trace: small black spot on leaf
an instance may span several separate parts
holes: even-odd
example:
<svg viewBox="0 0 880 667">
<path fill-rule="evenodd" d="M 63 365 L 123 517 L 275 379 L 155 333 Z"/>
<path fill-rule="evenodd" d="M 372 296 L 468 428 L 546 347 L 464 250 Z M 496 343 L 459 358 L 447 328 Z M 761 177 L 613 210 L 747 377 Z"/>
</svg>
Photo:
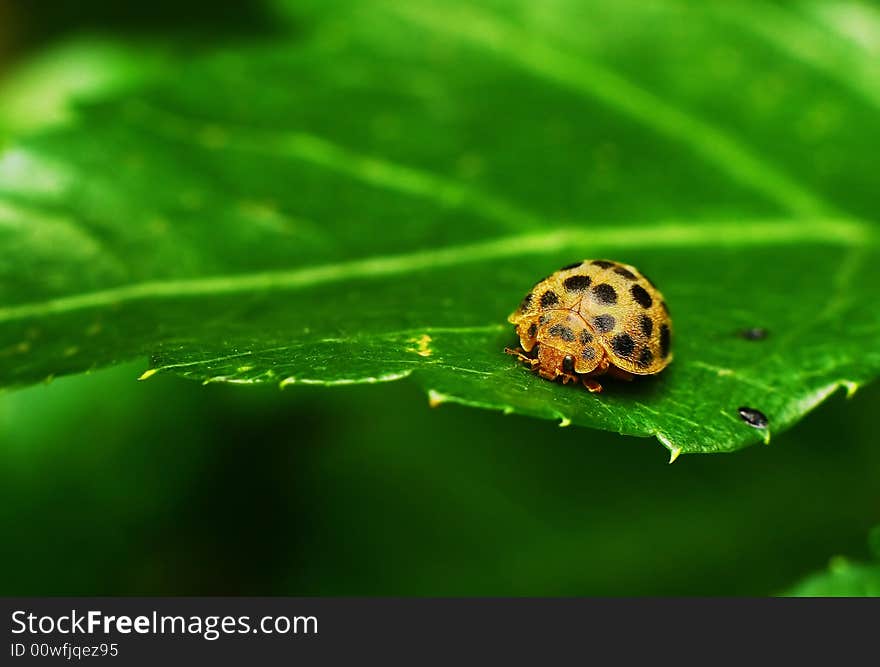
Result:
<svg viewBox="0 0 880 667">
<path fill-rule="evenodd" d="M 748 407 L 739 407 L 738 412 L 740 416 L 746 423 L 755 428 L 763 429 L 768 427 L 769 421 L 766 415 L 760 411 L 756 409 Z"/>
<path fill-rule="evenodd" d="M 752 341 L 764 340 L 770 334 L 766 329 L 759 327 L 754 327 L 742 330 L 739 335 L 744 339 Z"/>
<path fill-rule="evenodd" d="M 617 294 L 613 287 L 606 283 L 602 283 L 593 287 L 592 290 L 593 298 L 599 303 L 605 305 L 612 305 L 617 303 Z"/>
<path fill-rule="evenodd" d="M 592 321 L 597 332 L 602 333 L 606 333 L 611 331 L 614 329 L 616 322 L 614 317 L 609 314 L 603 314 L 595 317 Z"/>
</svg>

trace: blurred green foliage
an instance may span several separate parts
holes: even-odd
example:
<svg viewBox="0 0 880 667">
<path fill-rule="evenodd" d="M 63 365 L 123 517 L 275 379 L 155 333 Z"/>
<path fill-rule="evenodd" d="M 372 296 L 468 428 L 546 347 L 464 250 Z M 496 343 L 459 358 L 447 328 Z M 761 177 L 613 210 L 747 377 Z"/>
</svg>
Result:
<svg viewBox="0 0 880 667">
<path fill-rule="evenodd" d="M 432 410 L 407 381 L 374 387 L 298 388 L 206 386 L 162 376 L 137 384 L 144 361 L 0 395 L 0 594 L 540 594 L 544 595 L 823 594 L 874 593 L 872 565 L 842 567 L 835 559 L 827 577 L 818 575 L 834 555 L 868 561 L 865 535 L 880 519 L 880 455 L 875 436 L 879 386 L 867 385 L 848 401 L 839 396 L 770 444 L 725 457 L 687 457 L 668 467 L 662 452 L 636 439 L 448 405 Z M 719 118 L 755 146 L 771 146 L 782 171 L 800 174 L 804 189 L 869 219 L 876 210 L 872 144 L 877 101 L 869 55 L 877 44 L 872 6 L 805 1 L 789 13 L 775 3 L 722 4 L 592 2 L 601 31 L 575 35 L 560 18 L 578 3 L 492 3 L 495 9 L 528 8 L 510 20 L 565 37 L 567 47 L 599 52 L 620 72 L 677 101 L 687 100 L 697 117 Z M 150 76 L 174 74 L 177 60 L 211 48 L 235 61 L 236 49 L 270 39 L 279 30 L 307 33 L 311 12 L 346 12 L 350 2 L 186 7 L 161 3 L 154 12 L 107 3 L 43 6 L 34 14 L 22 3 L 0 2 L 0 38 L 16 16 L 18 45 L 0 56 L 17 65 L 0 87 L 17 104 L 5 128 L 32 129 L 67 121 L 70 94 L 103 95 Z M 620 145 L 601 144 L 581 207 L 613 220 L 680 215 L 776 215 L 779 203 L 711 178 L 700 159 L 682 154 L 670 170 L 668 141 L 592 106 L 582 132 L 614 130 Z M 566 186 L 533 177 L 546 167 L 499 171 L 506 181 L 467 163 L 448 167 L 521 198 L 555 202 L 554 214 L 567 215 Z M 384 82 L 391 93 L 401 82 L 432 103 L 432 120 L 447 123 L 457 112 L 419 78 L 419 69 Z M 499 132 L 480 136 L 502 150 L 512 133 L 502 109 L 486 107 Z M 879 284 L 872 263 L 856 274 L 869 295 Z M 56 87 L 82 68 L 94 74 L 58 95 Z M 392 137 L 400 130 L 377 121 L 363 136 Z M 334 72 L 340 85 L 361 85 L 346 77 L 356 52 Z M 406 47 L 413 34 L 399 31 L 384 55 Z M 339 127 L 356 140 L 365 127 L 354 118 Z M 352 29 L 363 40 L 377 26 L 367 18 Z M 425 133 L 425 155 L 442 155 L 444 148 Z M 444 25 L 457 36 L 477 23 L 451 21 Z M 733 111 L 743 98 L 756 113 L 739 116 Z M 560 97 L 546 91 L 543 119 Z M 626 176 L 630 195 L 616 196 L 614 187 Z M 804 198 L 785 187 L 784 202 L 795 205 Z M 430 45 L 436 55 L 451 47 L 446 37 Z M 328 29 L 321 44 L 331 49 L 339 33 Z M 501 78 L 493 90 L 516 89 L 516 81 Z M 192 164 L 193 175 L 212 168 L 209 159 Z M 320 119 L 322 106 L 298 110 Z M 258 173 L 240 175 L 258 189 Z M 107 203 L 101 195 L 89 203 L 98 209 Z M 234 90 L 220 108 L 234 107 Z M 478 102 L 486 88 L 471 87 Z"/>
<path fill-rule="evenodd" d="M 866 564 L 854 563 L 844 558 L 834 558 L 831 562 L 827 571 L 822 573 L 811 575 L 786 592 L 787 596 L 804 597 L 825 597 L 829 596 L 848 597 L 880 597 L 880 564 L 876 563 Z"/>
<path fill-rule="evenodd" d="M 628 438 L 454 406 L 433 408 L 406 384 L 328 389 L 206 387 L 171 377 L 136 383 L 142 364 L 67 379 L 0 396 L 0 531 L 3 536 L 0 589 L 3 593 L 200 594 L 761 594 L 778 593 L 838 554 L 866 560 L 866 533 L 880 518 L 880 454 L 874 435 L 880 387 L 872 386 L 848 401 L 838 397 L 772 444 L 725 456 L 686 457 L 669 466 L 662 451 Z"/>
</svg>

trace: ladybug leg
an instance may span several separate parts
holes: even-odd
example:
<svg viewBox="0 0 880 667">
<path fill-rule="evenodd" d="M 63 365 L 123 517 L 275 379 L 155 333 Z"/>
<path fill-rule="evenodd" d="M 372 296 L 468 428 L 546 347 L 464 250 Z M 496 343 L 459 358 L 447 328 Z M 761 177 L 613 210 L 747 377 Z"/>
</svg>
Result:
<svg viewBox="0 0 880 667">
<path fill-rule="evenodd" d="M 582 377 L 581 380 L 585 388 L 591 393 L 600 393 L 603 388 L 601 384 L 593 378 L 587 377 Z"/>
<path fill-rule="evenodd" d="M 558 372 L 557 377 L 562 377 L 562 382 L 565 386 L 570 382 L 578 383 L 579 379 L 578 376 L 566 373 Z"/>
<path fill-rule="evenodd" d="M 523 351 L 510 348 L 505 348 L 505 353 L 515 356 L 522 362 L 527 365 L 533 370 L 540 363 L 539 359 L 530 357 L 526 355 Z"/>
</svg>

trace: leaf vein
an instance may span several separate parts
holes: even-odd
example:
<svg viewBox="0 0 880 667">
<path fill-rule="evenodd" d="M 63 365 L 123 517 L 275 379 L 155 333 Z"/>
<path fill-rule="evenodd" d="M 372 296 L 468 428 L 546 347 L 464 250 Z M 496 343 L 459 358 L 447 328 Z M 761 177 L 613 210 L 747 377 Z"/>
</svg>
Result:
<svg viewBox="0 0 880 667">
<path fill-rule="evenodd" d="M 813 214 L 832 211 L 832 207 L 818 196 L 721 129 L 641 88 L 610 68 L 568 54 L 550 45 L 536 40 L 533 35 L 510 25 L 490 14 L 471 9 L 454 11 L 410 3 L 394 3 L 389 9 L 405 20 L 441 34 L 451 35 L 495 52 L 509 62 L 548 80 L 599 101 L 627 115 L 632 119 L 689 148 L 737 182 L 769 198 L 791 212 L 802 214 Z"/>
<path fill-rule="evenodd" d="M 314 134 L 298 131 L 261 130 L 211 119 L 198 119 L 139 103 L 130 108 L 131 116 L 150 121 L 145 124 L 146 129 L 162 132 L 178 141 L 190 144 L 194 143 L 207 150 L 238 150 L 302 161 L 348 177 L 374 187 L 427 200 L 446 208 L 470 210 L 509 229 L 533 229 L 544 225 L 545 221 L 537 215 L 498 196 L 482 192 L 460 181 L 411 166 L 342 146 Z M 211 141 L 199 141 L 200 129 L 208 131 Z"/>
<path fill-rule="evenodd" d="M 118 286 L 96 291 L 57 297 L 43 301 L 0 307 L 0 323 L 102 307 L 114 306 L 125 302 L 219 296 L 280 290 L 294 290 L 360 278 L 366 279 L 416 273 L 433 269 L 534 254 L 543 254 L 582 249 L 645 247 L 741 246 L 819 242 L 857 246 L 876 241 L 876 235 L 870 226 L 853 219 L 821 218 L 810 220 L 759 220 L 734 222 L 710 221 L 694 224 L 629 225 L 625 226 L 558 228 L 539 233 L 516 235 L 467 244 L 395 255 L 376 256 L 355 260 L 276 271 L 223 275 L 213 277 L 148 281 Z"/>
</svg>

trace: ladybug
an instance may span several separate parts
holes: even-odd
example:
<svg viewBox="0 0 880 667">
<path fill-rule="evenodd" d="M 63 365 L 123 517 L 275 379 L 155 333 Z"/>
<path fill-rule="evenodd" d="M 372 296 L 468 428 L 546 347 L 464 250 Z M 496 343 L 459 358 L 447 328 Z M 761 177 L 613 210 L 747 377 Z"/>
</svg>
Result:
<svg viewBox="0 0 880 667">
<path fill-rule="evenodd" d="M 585 260 L 565 267 L 538 282 L 525 297 L 519 307 L 508 319 L 515 327 L 522 349 L 505 348 L 505 352 L 516 356 L 540 376 L 551 381 L 562 377 L 563 384 L 580 381 L 591 392 L 601 392 L 602 386 L 595 378 L 604 374 L 631 381 L 635 376 L 659 374 L 672 360 L 671 346 L 672 326 L 668 308 L 661 294 L 649 279 L 632 266 L 608 260 Z"/>
</svg>

